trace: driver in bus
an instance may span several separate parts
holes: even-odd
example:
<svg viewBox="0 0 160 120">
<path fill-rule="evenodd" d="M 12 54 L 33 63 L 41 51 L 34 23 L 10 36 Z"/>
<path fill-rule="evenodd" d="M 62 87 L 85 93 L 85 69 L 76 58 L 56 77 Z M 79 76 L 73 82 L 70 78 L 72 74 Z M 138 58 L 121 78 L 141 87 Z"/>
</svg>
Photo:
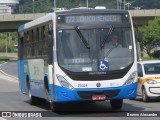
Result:
<svg viewBox="0 0 160 120">
<path fill-rule="evenodd" d="M 119 42 L 118 36 L 117 35 L 113 35 L 111 40 L 108 44 L 107 42 L 105 48 L 117 48 L 115 47 L 121 48 L 122 47 L 120 43 Z"/>
<path fill-rule="evenodd" d="M 119 40 L 118 35 L 113 35 L 110 42 L 106 43 L 104 47 L 103 53 L 105 57 L 109 55 L 115 48 L 122 48 L 122 46 L 119 42 Z"/>
</svg>

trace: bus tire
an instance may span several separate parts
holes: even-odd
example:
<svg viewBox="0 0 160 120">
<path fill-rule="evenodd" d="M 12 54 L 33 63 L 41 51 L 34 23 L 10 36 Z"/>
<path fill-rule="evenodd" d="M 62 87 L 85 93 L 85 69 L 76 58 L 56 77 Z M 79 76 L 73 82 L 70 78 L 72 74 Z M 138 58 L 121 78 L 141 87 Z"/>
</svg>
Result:
<svg viewBox="0 0 160 120">
<path fill-rule="evenodd" d="M 48 80 L 45 76 L 44 81 L 44 86 L 46 97 L 46 101 L 50 101 L 49 86 L 48 84 Z"/>
<path fill-rule="evenodd" d="M 58 103 L 57 103 L 53 101 L 51 101 L 49 91 L 49 89 L 48 80 L 46 76 L 44 79 L 44 85 L 46 97 L 46 101 L 48 101 L 50 106 L 51 111 L 54 112 L 58 111 Z"/>
<path fill-rule="evenodd" d="M 50 103 L 50 108 L 52 112 L 56 112 L 60 111 L 59 107 L 60 109 L 59 103 L 57 103 L 53 101 L 51 102 Z"/>
<path fill-rule="evenodd" d="M 135 98 L 131 98 L 128 100 L 136 100 L 136 96 Z"/>
<path fill-rule="evenodd" d="M 110 100 L 110 102 L 112 109 L 121 109 L 123 104 L 123 99 L 118 99 L 116 100 Z"/>
<path fill-rule="evenodd" d="M 145 88 L 143 86 L 142 91 L 142 98 L 143 102 L 148 102 L 149 101 L 149 97 L 147 95 Z"/>
<path fill-rule="evenodd" d="M 30 85 L 28 81 L 27 83 L 27 90 L 28 100 L 30 105 L 35 105 L 37 102 L 37 98 L 31 95 Z"/>
</svg>

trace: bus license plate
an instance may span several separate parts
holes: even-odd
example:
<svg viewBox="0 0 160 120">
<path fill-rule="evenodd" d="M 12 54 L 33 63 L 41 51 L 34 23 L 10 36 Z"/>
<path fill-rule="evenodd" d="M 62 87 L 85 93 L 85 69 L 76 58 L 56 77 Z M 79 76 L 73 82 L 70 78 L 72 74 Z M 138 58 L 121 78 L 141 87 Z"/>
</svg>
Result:
<svg viewBox="0 0 160 120">
<path fill-rule="evenodd" d="M 106 96 L 104 95 L 93 95 L 92 98 L 92 100 L 106 100 Z"/>
</svg>

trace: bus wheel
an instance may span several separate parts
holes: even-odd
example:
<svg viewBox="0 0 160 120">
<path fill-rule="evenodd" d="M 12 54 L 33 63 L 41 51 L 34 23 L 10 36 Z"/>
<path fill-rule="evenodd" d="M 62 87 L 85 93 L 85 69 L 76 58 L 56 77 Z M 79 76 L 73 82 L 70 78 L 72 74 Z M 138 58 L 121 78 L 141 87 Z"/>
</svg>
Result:
<svg viewBox="0 0 160 120">
<path fill-rule="evenodd" d="M 147 95 L 145 88 L 143 88 L 142 91 L 142 98 L 143 102 L 148 102 L 149 101 L 149 97 Z"/>
<path fill-rule="evenodd" d="M 123 104 L 123 99 L 118 99 L 116 100 L 110 100 L 110 102 L 112 109 L 121 109 Z"/>
<path fill-rule="evenodd" d="M 50 102 L 50 108 L 52 112 L 56 112 L 60 111 L 59 107 L 60 109 L 59 103 L 53 102 L 54 101 Z"/>
<path fill-rule="evenodd" d="M 29 83 L 27 85 L 27 92 L 28 98 L 30 105 L 33 105 L 37 103 L 37 98 L 31 95 L 31 93 Z"/>
</svg>

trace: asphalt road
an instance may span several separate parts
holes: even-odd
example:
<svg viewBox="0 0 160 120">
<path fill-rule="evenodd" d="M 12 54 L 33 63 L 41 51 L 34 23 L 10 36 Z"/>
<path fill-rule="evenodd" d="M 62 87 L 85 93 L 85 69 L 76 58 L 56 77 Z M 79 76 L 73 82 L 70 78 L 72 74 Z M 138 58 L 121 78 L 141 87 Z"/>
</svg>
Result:
<svg viewBox="0 0 160 120">
<path fill-rule="evenodd" d="M 16 60 L 14 61 L 10 61 L 12 62 L 5 63 L 1 65 L 1 69 L 4 70 L 2 71 L 10 75 L 14 76 L 18 78 L 18 64 Z"/>
<path fill-rule="evenodd" d="M 136 113 L 142 113 L 145 111 L 149 111 L 149 113 L 153 113 L 156 111 L 160 113 L 160 100 L 153 100 L 148 103 L 144 103 L 141 98 L 137 98 L 136 100 L 124 100 L 124 104 L 123 105 L 122 110 L 118 111 L 112 110 L 110 105 L 108 101 L 106 102 L 86 103 L 76 103 L 64 104 L 62 107 L 63 111 L 59 112 L 51 112 L 48 104 L 40 105 L 32 105 L 32 106 L 28 104 L 27 96 L 21 93 L 19 88 L 18 79 L 4 75 L 0 72 L 0 111 L 22 111 L 20 112 L 27 111 L 37 111 L 44 112 L 44 114 L 54 117 L 54 118 L 57 117 L 57 119 L 63 119 L 64 117 L 69 119 L 71 117 L 75 117 L 80 120 L 85 117 L 88 120 L 92 119 L 97 119 L 97 117 L 101 117 L 99 118 L 104 119 L 107 117 L 111 117 L 112 120 L 116 119 L 120 120 L 129 119 L 133 120 L 133 118 L 131 117 L 127 117 L 127 113 L 132 113 L 131 111 L 135 112 Z M 17 68 L 17 62 L 15 61 L 13 62 L 7 63 L 1 66 L 1 69 L 8 74 L 12 74 L 10 75 L 17 77 L 18 75 Z M 143 117 L 141 118 L 137 118 L 140 119 L 150 119 L 150 117 Z M 158 120 L 159 118 L 157 117 L 153 117 Z M 52 118 L 47 118 L 50 119 Z"/>
</svg>

